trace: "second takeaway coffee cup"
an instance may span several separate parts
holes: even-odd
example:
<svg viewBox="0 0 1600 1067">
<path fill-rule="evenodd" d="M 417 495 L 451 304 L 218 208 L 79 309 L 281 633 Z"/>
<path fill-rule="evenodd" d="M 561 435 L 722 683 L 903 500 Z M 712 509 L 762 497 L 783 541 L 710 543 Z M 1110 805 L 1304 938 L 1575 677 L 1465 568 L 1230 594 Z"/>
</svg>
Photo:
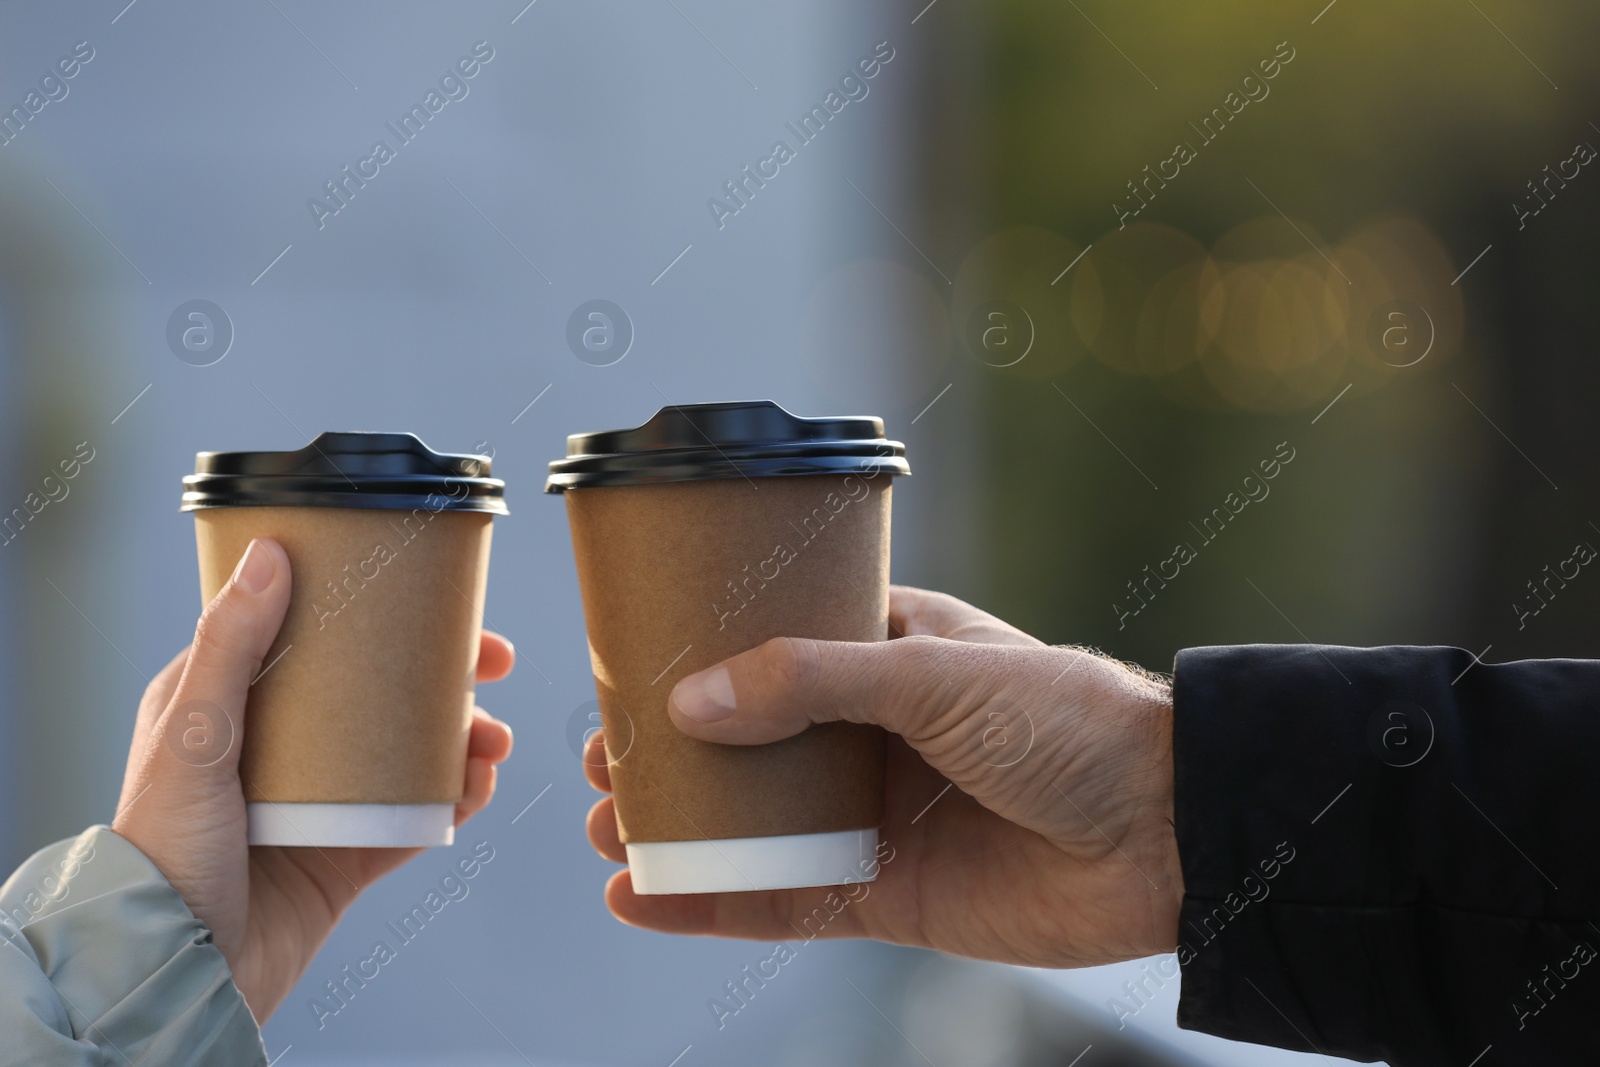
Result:
<svg viewBox="0 0 1600 1067">
<path fill-rule="evenodd" d="M 491 478 L 486 456 L 437 454 L 411 433 L 325 433 L 300 450 L 281 452 L 202 452 L 184 486 L 182 509 L 195 514 L 203 602 L 209 602 L 227 581 L 252 538 L 271 537 L 283 545 L 292 566 L 291 600 L 281 629 L 250 689 L 242 739 L 237 724 L 190 717 L 242 746 L 240 767 L 252 845 L 424 847 L 452 843 L 455 805 L 462 793 L 494 514 L 505 515 L 504 482 Z"/>
<path fill-rule="evenodd" d="M 877 874 L 877 830 L 882 818 L 885 735 L 878 727 L 848 723 L 818 724 L 791 738 L 763 746 L 718 745 L 691 738 L 674 728 L 665 709 L 673 685 L 681 678 L 777 636 L 865 642 L 887 639 L 891 479 L 909 472 L 901 443 L 885 440 L 882 420 L 872 417 L 800 418 L 769 401 L 668 406 L 637 428 L 570 436 L 567 458 L 553 462 L 546 490 L 565 494 L 621 836 L 635 890 L 642 894 L 762 890 L 869 881 Z"/>
</svg>

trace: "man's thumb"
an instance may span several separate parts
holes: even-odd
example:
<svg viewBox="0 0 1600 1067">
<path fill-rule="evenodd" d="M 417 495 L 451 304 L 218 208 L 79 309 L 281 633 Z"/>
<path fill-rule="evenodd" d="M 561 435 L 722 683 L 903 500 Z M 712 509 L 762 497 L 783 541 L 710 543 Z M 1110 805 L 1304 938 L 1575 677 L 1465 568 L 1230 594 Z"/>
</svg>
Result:
<svg viewBox="0 0 1600 1067">
<path fill-rule="evenodd" d="M 676 725 L 691 736 L 720 743 L 763 744 L 791 736 L 813 724 L 840 720 L 881 725 L 914 743 L 947 733 L 981 706 L 991 688 L 975 661 L 986 646 L 964 645 L 934 637 L 909 637 L 883 642 L 837 642 L 779 637 L 677 682 L 669 700 L 669 713 Z M 994 646 L 993 653 L 1014 651 Z"/>
<path fill-rule="evenodd" d="M 179 760 L 197 767 L 235 768 L 238 762 L 248 690 L 260 674 L 284 618 L 290 595 L 290 566 L 286 552 L 274 540 L 252 539 L 231 577 L 201 614 L 187 665 L 162 720 L 161 731 L 164 747 Z"/>
</svg>

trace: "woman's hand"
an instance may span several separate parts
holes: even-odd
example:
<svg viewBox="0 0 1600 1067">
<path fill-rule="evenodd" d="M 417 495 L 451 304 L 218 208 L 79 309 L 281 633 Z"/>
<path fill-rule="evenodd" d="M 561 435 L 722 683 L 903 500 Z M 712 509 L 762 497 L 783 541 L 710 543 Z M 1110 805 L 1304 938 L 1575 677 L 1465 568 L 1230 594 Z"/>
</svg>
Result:
<svg viewBox="0 0 1600 1067">
<path fill-rule="evenodd" d="M 298 980 L 346 908 L 364 888 L 424 850 L 420 849 L 247 847 L 246 808 L 238 772 L 241 732 L 248 729 L 245 698 L 279 629 L 289 602 L 291 564 L 276 541 L 252 541 L 230 580 L 202 614 L 193 644 L 167 665 L 146 690 L 139 709 L 124 785 L 112 828 L 151 858 L 212 934 L 256 1020 L 263 1024 Z M 487 805 L 495 790 L 496 764 L 507 758 L 513 744 L 510 728 L 475 708 L 462 798 L 455 813 L 458 826 Z M 214 763 L 199 767 L 181 758 L 170 740 L 192 726 L 180 710 L 194 700 L 221 710 L 233 727 L 233 743 Z M 515 658 L 511 644 L 501 636 L 484 633 L 477 668 L 478 681 L 497 681 L 509 674 Z"/>
<path fill-rule="evenodd" d="M 875 644 L 776 639 L 677 683 L 668 709 L 677 727 L 702 740 L 755 745 L 791 736 L 814 723 L 841 720 L 882 725 L 891 732 L 879 878 L 843 909 L 823 907 L 833 888 L 675 896 L 637 896 L 626 870 L 611 877 L 606 894 L 611 911 L 624 922 L 660 931 L 790 941 L 816 909 L 829 916 L 822 936 L 872 938 L 992 960 L 1051 967 L 1092 965 L 1173 950 L 1183 889 L 1172 819 L 1171 695 L 1165 683 L 1092 653 L 1046 645 L 986 613 L 942 594 L 895 586 L 889 599 L 892 640 Z M 608 860 L 626 862 L 609 796 L 592 808 L 587 825 L 591 844 Z M 601 738 L 597 736 L 584 756 L 591 785 L 610 791 Z"/>
</svg>

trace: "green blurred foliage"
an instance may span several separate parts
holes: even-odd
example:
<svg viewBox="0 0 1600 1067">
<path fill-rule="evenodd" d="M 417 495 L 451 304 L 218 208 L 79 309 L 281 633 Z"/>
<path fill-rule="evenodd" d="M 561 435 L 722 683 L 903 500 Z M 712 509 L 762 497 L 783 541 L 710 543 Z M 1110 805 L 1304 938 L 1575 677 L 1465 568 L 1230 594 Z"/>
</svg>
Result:
<svg viewBox="0 0 1600 1067">
<path fill-rule="evenodd" d="M 1560 397 L 1600 385 L 1573 357 L 1597 325 L 1592 290 L 1600 167 L 1589 168 L 1521 231 L 1512 205 L 1580 140 L 1600 145 L 1600 70 L 1591 58 L 1600 12 L 1593 3 L 1436 0 L 1408 5 L 1235 3 L 1195 7 L 1005 0 L 942 11 L 943 64 L 930 114 L 937 173 L 928 179 L 929 212 L 946 258 L 967 263 L 951 297 L 951 322 L 983 393 L 985 606 L 1051 642 L 1086 642 L 1161 669 L 1182 646 L 1246 641 L 1413 642 L 1591 654 L 1596 611 L 1575 607 L 1531 636 L 1517 630 L 1510 597 L 1582 529 L 1595 441 Z M 1030 308 L 1038 343 L 1022 363 L 999 369 L 961 338 L 976 307 L 994 297 Z M 1115 205 L 1182 140 L 1197 152 L 1137 216 L 1164 234 L 1133 255 Z M 1374 325 L 1399 296 L 1430 310 L 1438 344 L 1418 365 L 1402 368 Z M 1195 527 L 1286 441 L 1297 457 L 1210 542 Z M 1266 60 L 1291 48 L 1294 55 L 1209 144 L 1194 128 Z M 1150 605 L 1129 616 L 1138 583 L 1186 542 L 1196 553 L 1172 581 L 1141 586 Z M 1274 393 L 1226 376 L 1270 366 Z M 1293 351 L 1309 330 L 1325 330 L 1308 358 Z M 1457 285 L 1450 280 L 1491 242 L 1495 248 Z M 1092 249 L 1056 286 L 1049 279 L 1087 245 Z M 1516 384 L 1522 376 L 1567 384 L 1551 392 Z M 1327 283 L 1301 298 L 1284 277 Z M 1130 356 L 1141 328 L 1158 346 Z M 1096 289 L 1103 289 L 1103 323 L 1092 324 Z M 1536 336 L 1541 355 L 1528 359 L 1522 343 Z"/>
</svg>

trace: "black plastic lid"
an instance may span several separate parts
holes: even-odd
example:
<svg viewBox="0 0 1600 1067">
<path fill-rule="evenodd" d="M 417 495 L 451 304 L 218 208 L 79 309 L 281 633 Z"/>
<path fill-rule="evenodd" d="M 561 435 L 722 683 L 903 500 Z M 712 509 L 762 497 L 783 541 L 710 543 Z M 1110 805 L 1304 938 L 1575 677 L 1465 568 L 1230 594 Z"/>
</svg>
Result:
<svg viewBox="0 0 1600 1067">
<path fill-rule="evenodd" d="M 853 472 L 910 475 L 902 443 L 885 439 L 882 419 L 870 416 L 804 418 L 792 414 L 772 400 L 665 406 L 638 428 L 569 435 L 566 459 L 551 462 L 545 492 L 558 493 L 568 489 L 746 477 L 788 476 Z"/>
<path fill-rule="evenodd" d="M 488 477 L 492 461 L 486 456 L 436 453 L 412 433 L 326 432 L 300 450 L 273 452 L 201 452 L 196 455 L 196 473 L 185 477 L 181 511 L 237 506 L 307 506 L 398 510 L 469 511 L 506 515 L 503 481 Z"/>
</svg>

